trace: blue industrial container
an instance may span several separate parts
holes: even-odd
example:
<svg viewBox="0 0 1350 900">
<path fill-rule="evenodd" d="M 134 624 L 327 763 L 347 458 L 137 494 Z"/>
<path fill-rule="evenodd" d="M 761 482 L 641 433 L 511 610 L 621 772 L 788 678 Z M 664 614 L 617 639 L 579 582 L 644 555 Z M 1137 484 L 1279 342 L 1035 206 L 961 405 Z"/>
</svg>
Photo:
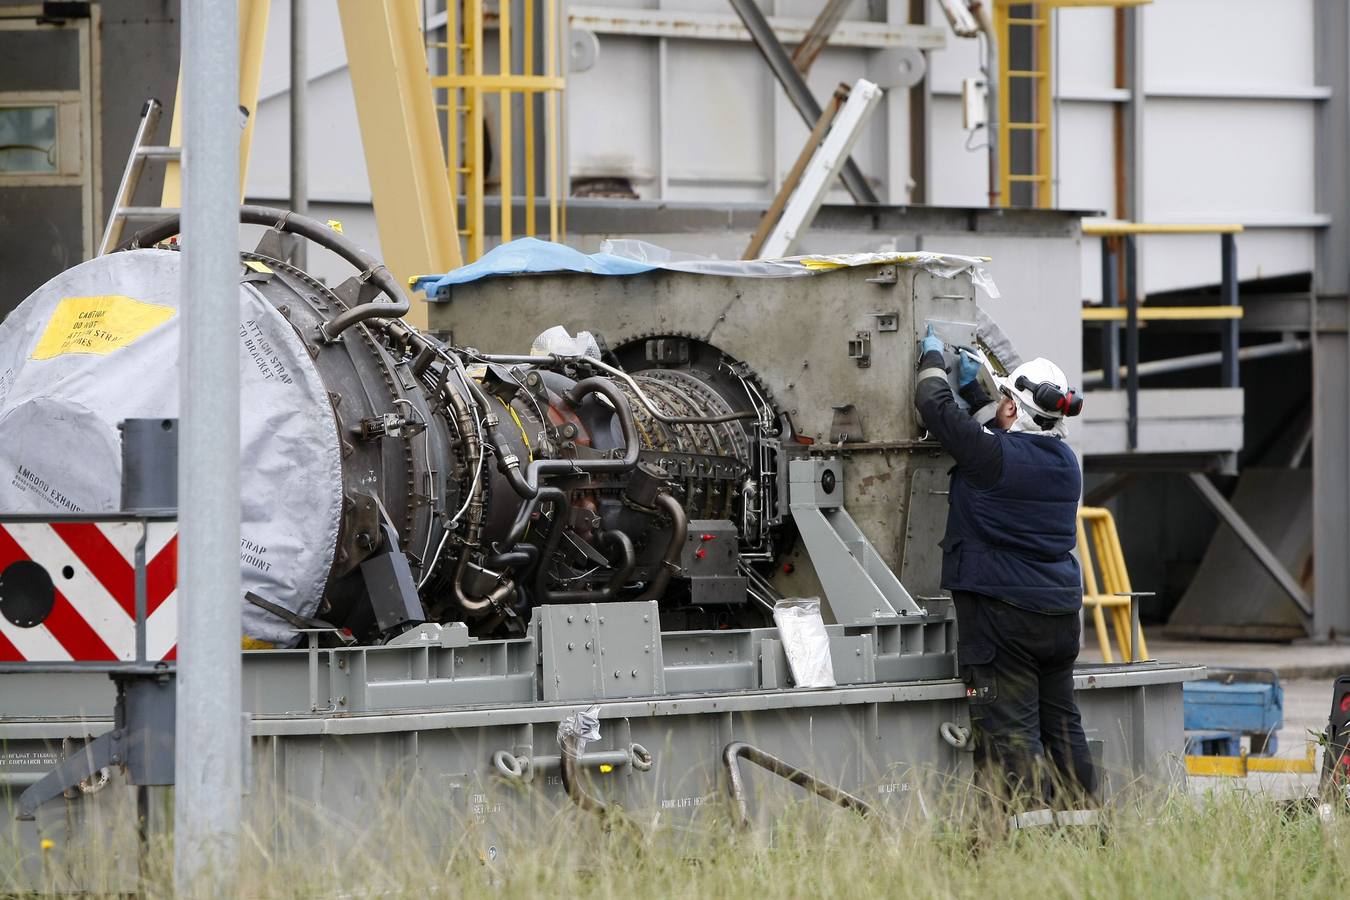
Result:
<svg viewBox="0 0 1350 900">
<path fill-rule="evenodd" d="M 1277 751 L 1275 733 L 1283 726 L 1283 692 L 1275 672 L 1268 670 L 1225 669 L 1211 671 L 1207 680 L 1184 683 L 1183 687 L 1184 707 L 1184 727 L 1187 733 L 1187 753 L 1200 752 L 1217 755 L 1237 755 L 1241 736 L 1248 735 L 1252 738 L 1251 753 L 1258 755 L 1270 755 Z"/>
</svg>

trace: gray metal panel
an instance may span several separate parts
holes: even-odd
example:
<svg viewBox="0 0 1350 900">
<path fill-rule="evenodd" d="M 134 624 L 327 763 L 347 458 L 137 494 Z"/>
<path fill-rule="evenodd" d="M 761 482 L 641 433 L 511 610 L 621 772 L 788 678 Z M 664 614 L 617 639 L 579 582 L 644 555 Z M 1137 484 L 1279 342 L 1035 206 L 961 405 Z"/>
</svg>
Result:
<svg viewBox="0 0 1350 900">
<path fill-rule="evenodd" d="M 542 695 L 544 700 L 574 700 L 658 695 L 665 692 L 661 636 L 656 601 L 591 604 L 547 605 L 538 609 L 542 672 Z"/>
<path fill-rule="evenodd" d="M 1241 388 L 1159 388 L 1139 390 L 1139 434 L 1137 454 L 1162 453 L 1231 453 L 1242 449 L 1244 436 L 1243 421 L 1245 394 Z M 1127 412 L 1125 391 L 1094 390 L 1086 396 L 1082 419 L 1069 426 L 1071 438 L 1085 456 L 1103 456 L 1127 453 Z"/>
<path fill-rule="evenodd" d="M 1168 632 L 1186 636 L 1257 639 L 1290 639 L 1305 635 L 1304 619 L 1287 595 L 1279 588 L 1232 531 L 1221 522 L 1191 583 L 1168 621 Z M 1272 469 L 1245 468 L 1229 502 L 1294 577 L 1303 580 L 1310 572 L 1313 550 L 1312 509 L 1312 473 L 1305 469 Z"/>
<path fill-rule="evenodd" d="M 950 477 L 944 468 L 916 468 L 911 475 L 909 503 L 907 510 L 904 554 L 900 571 L 900 580 L 920 602 L 929 597 L 946 596 L 940 586 L 942 554 L 940 544 L 947 520 Z"/>
<path fill-rule="evenodd" d="M 0 187 L 0 233 L 5 237 L 0 243 L 0 272 L 4 273 L 4 284 L 0 288 L 0 318 L 4 317 L 32 292 L 53 276 L 81 262 L 83 222 L 81 186 L 50 186 L 46 187 Z"/>
<path fill-rule="evenodd" d="M 79 31 L 73 30 L 45 29 L 14 31 L 0 31 L 0 91 L 78 91 L 80 87 Z"/>
<path fill-rule="evenodd" d="M 179 0 L 119 0 L 115 5 L 103 4 L 100 32 L 101 79 L 100 116 L 102 189 L 99 228 L 112 204 L 137 126 L 142 105 L 149 98 L 157 98 L 165 107 L 157 143 L 167 145 L 179 70 Z M 162 189 L 164 166 L 152 163 L 146 166 L 131 205 L 158 206 Z M 259 136 L 254 145 L 260 155 L 265 155 L 266 137 Z"/>
</svg>

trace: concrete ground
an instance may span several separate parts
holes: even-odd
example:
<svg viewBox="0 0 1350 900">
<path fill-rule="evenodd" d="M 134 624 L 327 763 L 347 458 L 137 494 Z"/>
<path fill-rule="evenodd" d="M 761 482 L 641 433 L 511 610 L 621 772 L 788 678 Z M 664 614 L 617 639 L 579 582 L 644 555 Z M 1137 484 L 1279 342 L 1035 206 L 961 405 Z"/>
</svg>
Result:
<svg viewBox="0 0 1350 900">
<path fill-rule="evenodd" d="M 1350 675 L 1350 645 L 1308 643 L 1274 644 L 1150 639 L 1146 630 L 1145 635 L 1151 658 L 1173 662 L 1198 663 L 1209 666 L 1271 668 L 1279 675 L 1284 694 L 1284 727 L 1278 733 L 1278 758 L 1300 759 L 1305 756 L 1310 734 L 1320 734 L 1326 725 L 1332 698 L 1332 686 L 1336 675 Z M 1188 780 L 1192 791 L 1200 795 L 1211 790 L 1239 789 L 1277 799 L 1290 799 L 1315 794 L 1319 779 L 1319 774 L 1252 773 L 1244 778 L 1213 778 L 1193 776 Z M 1088 629 L 1088 643 L 1080 657 L 1084 662 L 1101 662 L 1094 634 Z M 1321 757 L 1319 747 L 1316 754 L 1316 771 L 1320 773 Z"/>
</svg>

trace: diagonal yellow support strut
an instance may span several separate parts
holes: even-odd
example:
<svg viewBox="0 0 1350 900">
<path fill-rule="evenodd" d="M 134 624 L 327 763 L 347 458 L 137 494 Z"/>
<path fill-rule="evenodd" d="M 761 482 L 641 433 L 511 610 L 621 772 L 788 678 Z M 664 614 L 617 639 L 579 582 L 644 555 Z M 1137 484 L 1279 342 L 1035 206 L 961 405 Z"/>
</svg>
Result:
<svg viewBox="0 0 1350 900">
<path fill-rule="evenodd" d="M 242 202 L 246 184 L 251 141 L 255 124 L 264 46 L 271 0 L 238 0 L 239 20 L 239 75 L 240 79 L 239 104 L 248 114 L 240 139 L 240 197 Z M 171 161 L 166 164 L 160 205 L 167 208 L 181 207 L 181 170 L 179 162 Z M 181 82 L 174 103 L 169 146 L 182 147 L 181 115 Z"/>
<path fill-rule="evenodd" d="M 421 274 L 444 272 L 462 265 L 456 214 L 441 153 L 442 149 L 420 21 L 420 5 L 402 0 L 339 0 L 338 4 L 384 261 L 402 282 Z M 407 317 L 415 326 L 426 327 L 427 315 L 423 304 L 416 304 Z"/>
</svg>

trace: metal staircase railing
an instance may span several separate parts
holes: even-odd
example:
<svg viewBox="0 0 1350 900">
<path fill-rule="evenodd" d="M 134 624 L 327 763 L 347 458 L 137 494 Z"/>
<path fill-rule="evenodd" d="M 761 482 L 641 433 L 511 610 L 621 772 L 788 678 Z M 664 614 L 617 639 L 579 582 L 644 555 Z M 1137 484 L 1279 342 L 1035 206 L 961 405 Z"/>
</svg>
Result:
<svg viewBox="0 0 1350 900">
<path fill-rule="evenodd" d="M 1101 238 L 1102 306 L 1083 309 L 1083 323 L 1101 325 L 1103 383 L 1110 390 L 1122 389 L 1122 370 L 1127 398 L 1127 447 L 1132 451 L 1138 447 L 1139 343 L 1141 321 L 1220 321 L 1220 387 L 1239 388 L 1239 323 L 1243 315 L 1238 293 L 1236 235 L 1244 230 L 1239 224 L 1151 224 L 1120 222 L 1090 222 L 1083 225 L 1083 236 Z M 1212 306 L 1143 307 L 1137 280 L 1137 236 L 1167 234 L 1219 234 L 1221 261 L 1220 304 Z M 1120 340 L 1123 323 L 1124 361 L 1122 366 Z"/>
</svg>

